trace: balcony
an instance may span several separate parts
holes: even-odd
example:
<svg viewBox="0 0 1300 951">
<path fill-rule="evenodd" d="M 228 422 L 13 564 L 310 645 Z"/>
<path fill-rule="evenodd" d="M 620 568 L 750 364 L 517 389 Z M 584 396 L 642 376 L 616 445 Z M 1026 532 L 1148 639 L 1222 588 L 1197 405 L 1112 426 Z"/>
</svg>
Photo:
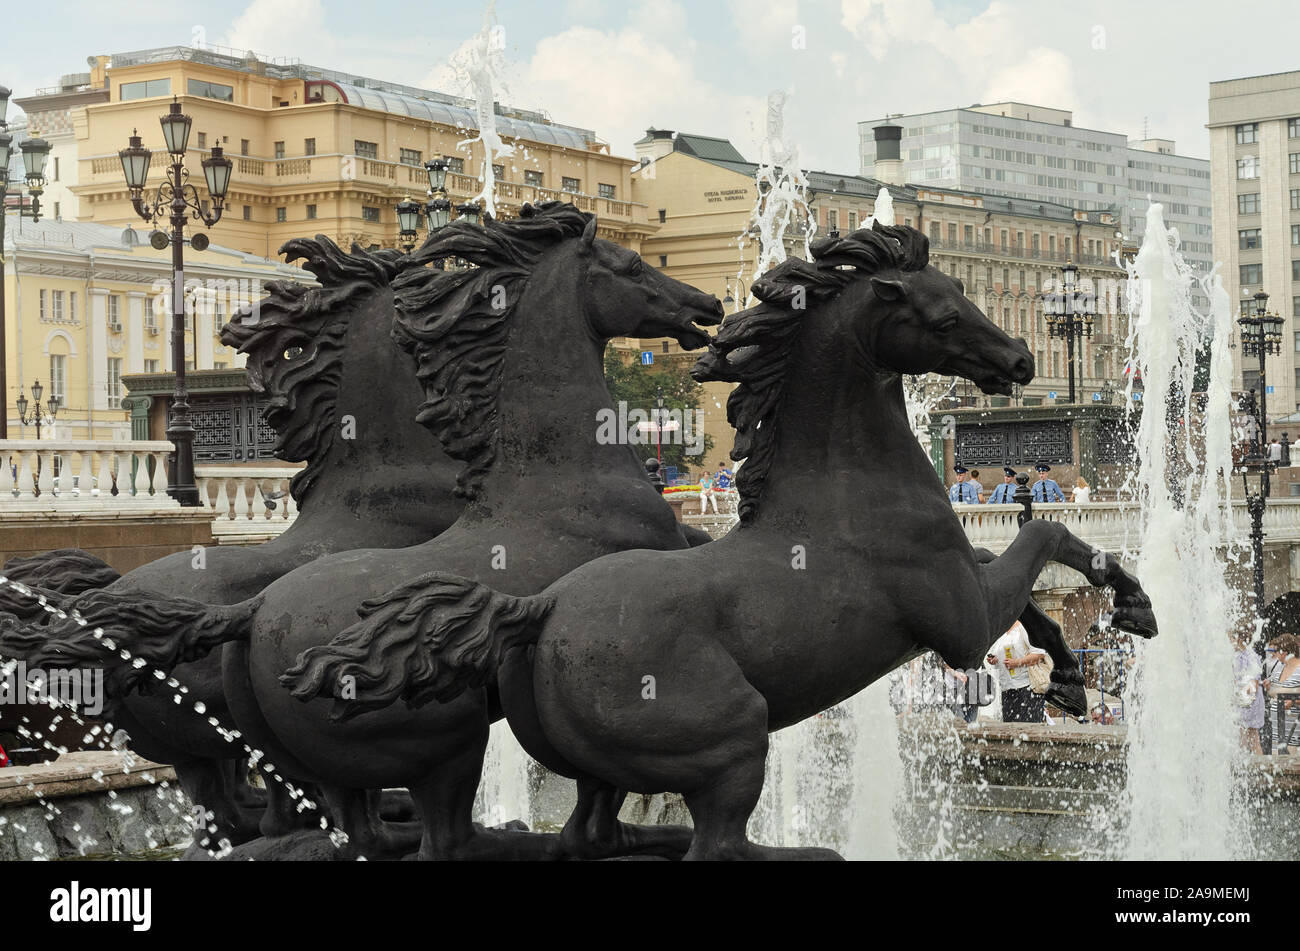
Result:
<svg viewBox="0 0 1300 951">
<path fill-rule="evenodd" d="M 929 245 L 931 251 L 969 254 L 990 257 L 1042 262 L 1046 264 L 1064 264 L 1070 261 L 1080 266 L 1119 268 L 1110 257 L 1091 254 L 1067 254 L 1063 252 L 1055 252 L 1012 245 L 1007 246 L 981 241 L 952 241 L 930 238 Z"/>
</svg>

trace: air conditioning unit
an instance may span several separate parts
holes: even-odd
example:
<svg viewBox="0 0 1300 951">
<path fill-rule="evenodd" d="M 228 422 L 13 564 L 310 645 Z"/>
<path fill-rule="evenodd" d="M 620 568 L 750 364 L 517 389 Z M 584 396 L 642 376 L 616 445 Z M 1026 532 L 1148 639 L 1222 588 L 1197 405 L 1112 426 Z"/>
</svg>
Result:
<svg viewBox="0 0 1300 951">
<path fill-rule="evenodd" d="M 123 326 L 120 321 L 110 321 L 108 326 L 111 333 L 122 333 Z"/>
<path fill-rule="evenodd" d="M 146 325 L 146 330 L 151 336 L 155 336 L 159 334 L 159 327 L 155 324 L 151 323 Z"/>
</svg>

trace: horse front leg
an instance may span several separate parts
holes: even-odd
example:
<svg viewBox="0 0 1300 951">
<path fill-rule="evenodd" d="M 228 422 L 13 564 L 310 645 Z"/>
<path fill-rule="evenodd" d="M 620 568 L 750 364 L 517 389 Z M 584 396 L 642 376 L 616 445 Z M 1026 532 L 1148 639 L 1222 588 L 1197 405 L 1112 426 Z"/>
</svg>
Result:
<svg viewBox="0 0 1300 951">
<path fill-rule="evenodd" d="M 990 629 L 1003 632 L 1018 617 L 1029 598 L 1034 583 L 1045 564 L 1052 560 L 1080 572 L 1094 586 L 1111 586 L 1115 591 L 1112 625 L 1145 638 L 1153 637 L 1159 632 L 1150 600 L 1136 578 L 1124 569 L 1113 555 L 1090 546 L 1074 535 L 1061 523 L 1035 519 L 1026 523 L 1004 553 L 989 563 L 980 565 Z"/>
<path fill-rule="evenodd" d="M 1065 641 L 1061 627 L 1033 600 L 1031 594 L 1017 620 L 1025 627 L 1031 645 L 1046 650 L 1052 661 L 1051 683 L 1045 695 L 1045 700 L 1070 715 L 1087 716 L 1088 705 L 1083 673 L 1078 658 Z M 976 559 L 982 566 L 996 561 L 997 556 L 986 549 L 976 549 Z"/>
</svg>

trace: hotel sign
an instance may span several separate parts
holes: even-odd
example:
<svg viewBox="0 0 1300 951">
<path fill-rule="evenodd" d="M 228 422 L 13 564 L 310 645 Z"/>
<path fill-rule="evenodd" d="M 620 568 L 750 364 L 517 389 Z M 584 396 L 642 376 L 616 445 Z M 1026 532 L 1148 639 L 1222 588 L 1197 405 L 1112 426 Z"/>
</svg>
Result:
<svg viewBox="0 0 1300 951">
<path fill-rule="evenodd" d="M 706 201 L 710 203 L 718 203 L 734 201 L 746 201 L 750 200 L 750 190 L 746 188 L 735 188 L 730 189 L 707 191 L 703 193 Z"/>
</svg>

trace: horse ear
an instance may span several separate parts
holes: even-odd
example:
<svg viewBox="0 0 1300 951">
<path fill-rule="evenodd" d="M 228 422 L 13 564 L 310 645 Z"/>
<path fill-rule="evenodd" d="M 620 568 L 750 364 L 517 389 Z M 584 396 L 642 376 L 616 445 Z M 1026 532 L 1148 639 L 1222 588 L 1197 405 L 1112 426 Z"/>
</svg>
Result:
<svg viewBox="0 0 1300 951">
<path fill-rule="evenodd" d="M 875 295 L 882 300 L 897 302 L 906 300 L 908 296 L 906 285 L 899 281 L 882 279 L 872 277 L 871 284 Z"/>
<path fill-rule="evenodd" d="M 597 220 L 593 215 L 585 226 L 581 238 L 581 244 L 580 253 L 585 254 L 589 253 L 591 249 L 596 236 Z"/>
</svg>

